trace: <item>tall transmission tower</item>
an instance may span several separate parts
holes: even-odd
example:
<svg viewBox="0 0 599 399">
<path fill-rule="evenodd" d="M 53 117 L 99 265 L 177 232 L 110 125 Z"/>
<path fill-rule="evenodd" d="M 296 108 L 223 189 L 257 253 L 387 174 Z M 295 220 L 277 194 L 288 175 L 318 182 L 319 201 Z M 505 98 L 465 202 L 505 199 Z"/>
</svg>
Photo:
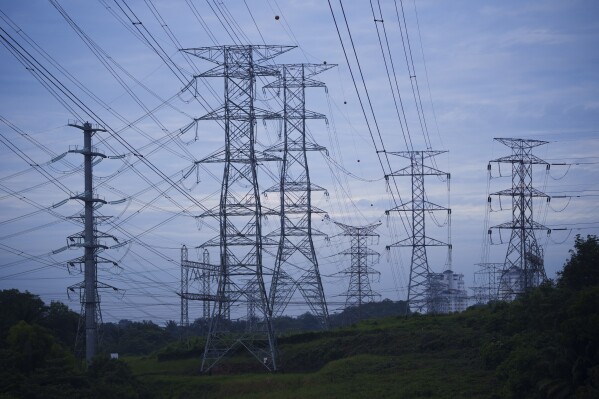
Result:
<svg viewBox="0 0 599 399">
<path fill-rule="evenodd" d="M 202 317 L 207 321 L 210 317 L 210 303 L 215 301 L 215 296 L 212 291 L 211 282 L 217 277 L 218 269 L 210 263 L 209 253 L 206 247 L 202 254 L 202 262 L 189 261 L 188 256 L 188 249 L 184 244 L 181 249 L 181 286 L 179 294 L 181 299 L 181 310 L 180 325 L 184 327 L 189 326 L 189 301 L 202 301 Z"/>
<path fill-rule="evenodd" d="M 88 122 L 82 124 L 70 123 L 68 125 L 82 130 L 84 135 L 84 145 L 82 149 L 70 149 L 69 153 L 78 153 L 84 155 L 84 192 L 69 198 L 82 201 L 84 205 L 84 213 L 76 218 L 83 221 L 84 230 L 78 234 L 72 235 L 67 238 L 68 247 L 84 247 L 84 255 L 67 263 L 71 266 L 77 264 L 84 265 L 84 281 L 71 286 L 67 289 L 71 291 L 79 290 L 82 307 L 81 317 L 84 321 L 85 331 L 85 358 L 88 363 L 95 356 L 98 338 L 98 321 L 101 321 L 99 288 L 109 288 L 117 290 L 113 287 L 97 281 L 97 263 L 111 263 L 115 265 L 117 263 L 101 257 L 97 254 L 108 247 L 100 242 L 100 238 L 111 238 L 118 242 L 115 237 L 98 231 L 97 224 L 109 217 L 94 216 L 94 204 L 106 204 L 106 201 L 94 196 L 93 181 L 93 158 L 107 158 L 104 154 L 98 152 L 92 145 L 92 136 L 98 132 L 106 132 L 106 130 L 93 126 Z"/>
<path fill-rule="evenodd" d="M 512 180 L 512 188 L 489 194 L 496 197 L 506 196 L 511 197 L 512 220 L 489 228 L 489 236 L 493 229 L 499 230 L 510 229 L 511 233 L 504 264 L 499 280 L 498 295 L 500 300 L 511 300 L 529 289 L 537 286 L 546 279 L 542 247 L 538 244 L 535 232 L 540 230 L 549 231 L 549 229 L 533 219 L 533 199 L 542 197 L 548 201 L 550 197 L 546 194 L 533 187 L 533 165 L 544 165 L 547 171 L 549 164 L 545 161 L 532 154 L 532 149 L 548 143 L 544 141 L 513 138 L 495 138 L 495 140 L 512 149 L 513 154 L 490 161 L 499 164 L 511 164 Z"/>
<path fill-rule="evenodd" d="M 388 215 L 392 212 L 406 212 L 411 214 L 411 236 L 386 247 L 388 250 L 393 247 L 412 247 L 410 274 L 407 299 L 407 309 L 423 313 L 436 311 L 435 306 L 437 302 L 435 285 L 431 282 L 431 270 L 429 266 L 427 255 L 427 247 L 434 246 L 447 246 L 451 255 L 451 244 L 440 241 L 426 235 L 426 214 L 438 211 L 446 211 L 448 216 L 448 226 L 450 226 L 451 209 L 447 208 L 428 201 L 425 189 L 425 176 L 445 176 L 449 185 L 450 175 L 424 163 L 447 151 L 425 150 L 427 151 L 412 151 L 390 152 L 389 153 L 409 160 L 411 164 L 384 177 L 388 180 L 390 176 L 410 177 L 412 184 L 412 199 L 384 212 Z"/>
<path fill-rule="evenodd" d="M 183 49 L 188 53 L 216 64 L 214 68 L 203 73 L 198 77 L 224 77 L 224 105 L 199 119 L 206 120 L 224 120 L 225 144 L 223 149 L 199 161 L 206 163 L 224 163 L 223 179 L 219 206 L 202 214 L 203 217 L 216 217 L 219 221 L 219 236 L 204 243 L 201 247 L 217 246 L 220 250 L 218 269 L 218 286 L 202 363 L 202 372 L 207 372 L 228 353 L 239 347 L 245 347 L 267 370 L 276 370 L 276 343 L 270 317 L 271 313 L 263 277 L 262 248 L 267 240 L 262 234 L 261 220 L 263 213 L 260 201 L 257 171 L 258 162 L 277 159 L 256 150 L 256 121 L 260 118 L 278 118 L 278 114 L 257 108 L 254 104 L 256 80 L 257 76 L 276 76 L 280 73 L 276 67 L 266 66 L 265 62 L 293 48 L 288 46 L 270 46 L 236 45 Z M 240 309 L 242 305 L 246 307 L 246 332 L 232 334 L 228 323 L 232 314 L 241 318 Z M 255 320 L 256 311 L 260 314 L 261 320 Z"/>
<path fill-rule="evenodd" d="M 312 215 L 326 212 L 312 205 L 312 192 L 326 189 L 311 182 L 307 155 L 308 151 L 327 151 L 324 147 L 310 141 L 306 136 L 306 119 L 326 119 L 325 115 L 307 110 L 305 103 L 305 92 L 307 87 L 326 87 L 324 83 L 313 79 L 314 76 L 335 66 L 323 64 L 280 64 L 280 78 L 264 87 L 282 91 L 283 101 L 283 141 L 265 150 L 272 153 L 282 153 L 282 159 L 279 184 L 267 189 L 264 193 L 280 193 L 280 228 L 268 236 L 279 238 L 279 242 L 269 297 L 273 317 L 280 316 L 285 310 L 297 290 L 298 290 L 314 315 L 320 320 L 321 326 L 325 329 L 329 327 L 328 311 L 312 236 L 326 235 L 312 227 Z"/>
<path fill-rule="evenodd" d="M 341 273 L 348 275 L 350 280 L 348 289 L 344 295 L 346 297 L 345 304 L 345 311 L 353 308 L 357 310 L 353 315 L 353 319 L 349 322 L 357 321 L 360 316 L 360 308 L 364 303 L 373 302 L 381 295 L 371 289 L 370 280 L 370 276 L 376 274 L 380 273 L 370 266 L 377 262 L 380 254 L 368 247 L 368 239 L 374 237 L 378 238 L 380 236 L 373 231 L 380 226 L 380 222 L 371 224 L 366 226 L 350 226 L 337 222 L 333 222 L 344 231 L 338 235 L 345 236 L 349 236 L 351 240 L 351 247 L 338 253 L 342 255 L 349 255 L 351 263 L 349 268 L 344 269 Z"/>
</svg>

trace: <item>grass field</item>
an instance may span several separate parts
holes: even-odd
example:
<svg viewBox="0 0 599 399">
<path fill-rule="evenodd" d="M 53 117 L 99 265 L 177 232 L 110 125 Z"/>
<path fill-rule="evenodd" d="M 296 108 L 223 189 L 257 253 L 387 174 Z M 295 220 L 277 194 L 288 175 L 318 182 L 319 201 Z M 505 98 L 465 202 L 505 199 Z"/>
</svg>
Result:
<svg viewBox="0 0 599 399">
<path fill-rule="evenodd" d="M 443 316 L 432 320 L 428 318 L 392 318 L 364 322 L 356 326 L 329 332 L 298 334 L 281 338 L 279 347 L 285 372 L 202 376 L 199 371 L 201 359 L 197 357 L 160 361 L 156 356 L 124 358 L 140 381 L 161 397 L 168 398 L 358 398 L 492 398 L 495 390 L 494 372 L 484 368 L 479 358 L 473 328 L 456 316 Z M 254 362 L 249 356 L 242 353 L 224 361 L 237 363 Z"/>
</svg>

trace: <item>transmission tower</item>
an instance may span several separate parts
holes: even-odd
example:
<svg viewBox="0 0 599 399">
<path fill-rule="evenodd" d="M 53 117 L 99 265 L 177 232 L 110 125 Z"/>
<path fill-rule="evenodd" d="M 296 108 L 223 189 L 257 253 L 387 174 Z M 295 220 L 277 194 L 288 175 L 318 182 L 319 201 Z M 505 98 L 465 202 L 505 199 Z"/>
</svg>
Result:
<svg viewBox="0 0 599 399">
<path fill-rule="evenodd" d="M 393 247 L 412 247 L 410 274 L 407 299 L 407 307 L 414 311 L 425 313 L 430 312 L 436 312 L 436 305 L 439 301 L 437 297 L 437 288 L 431 279 L 431 270 L 429 266 L 427 255 L 427 247 L 434 246 L 447 246 L 451 254 L 451 244 L 427 236 L 425 231 L 426 213 L 431 213 L 435 211 L 444 211 L 448 213 L 448 221 L 451 213 L 450 209 L 428 201 L 424 181 L 425 176 L 445 176 L 449 185 L 450 175 L 426 164 L 425 161 L 433 158 L 438 155 L 447 152 L 443 151 L 425 150 L 427 151 L 405 151 L 388 153 L 410 160 L 410 165 L 390 174 L 384 177 L 388 180 L 390 176 L 411 177 L 412 187 L 412 196 L 411 201 L 405 202 L 385 212 L 388 216 L 391 212 L 407 212 L 411 214 L 411 236 L 388 246 L 388 250 Z"/>
<path fill-rule="evenodd" d="M 202 254 L 202 262 L 196 262 L 188 260 L 188 249 L 184 244 L 181 249 L 181 288 L 179 293 L 181 300 L 181 314 L 180 325 L 184 327 L 189 326 L 189 300 L 202 301 L 202 317 L 207 321 L 210 317 L 210 303 L 215 301 L 215 296 L 212 292 L 211 282 L 215 279 L 219 269 L 210 263 L 208 248 L 205 248 Z"/>
<path fill-rule="evenodd" d="M 533 165 L 544 165 L 547 170 L 550 165 L 545 161 L 532 154 L 531 149 L 549 143 L 545 141 L 511 138 L 496 138 L 494 139 L 512 149 L 513 154 L 490 161 L 499 164 L 511 164 L 512 178 L 512 188 L 489 194 L 496 197 L 507 196 L 511 197 L 512 213 L 512 220 L 503 224 L 492 226 L 489 230 L 489 236 L 494 228 L 500 231 L 506 229 L 512 232 L 511 233 L 504 264 L 499 281 L 498 294 L 500 300 L 511 300 L 529 289 L 537 286 L 546 279 L 542 249 L 538 244 L 535 233 L 539 230 L 550 231 L 547 227 L 533 220 L 533 199 L 542 198 L 549 200 L 549 196 L 533 187 Z"/>
<path fill-rule="evenodd" d="M 357 309 L 350 322 L 356 322 L 360 317 L 361 305 L 369 302 L 373 302 L 381 295 L 373 291 L 370 284 L 370 276 L 379 272 L 369 266 L 379 261 L 378 260 L 380 254 L 368 247 L 368 238 L 380 236 L 373 231 L 382 223 L 375 223 L 365 226 L 350 226 L 337 222 L 333 222 L 344 231 L 339 236 L 349 236 L 351 239 L 351 247 L 338 253 L 342 255 L 350 255 L 350 267 L 340 272 L 350 276 L 350 280 L 348 289 L 344 295 L 346 297 L 345 304 L 345 310 L 352 308 Z"/>
<path fill-rule="evenodd" d="M 312 191 L 326 191 L 321 186 L 311 183 L 307 155 L 308 151 L 327 151 L 324 147 L 310 141 L 306 138 L 306 119 L 327 119 L 323 114 L 306 110 L 305 101 L 305 87 L 325 87 L 324 83 L 313 79 L 314 76 L 335 66 L 323 64 L 280 64 L 280 78 L 264 87 L 282 91 L 283 99 L 283 141 L 265 150 L 272 153 L 282 153 L 282 159 L 279 184 L 267 189 L 265 193 L 280 193 L 280 228 L 268 236 L 278 238 L 279 242 L 269 297 L 273 317 L 279 316 L 284 312 L 295 292 L 299 291 L 312 312 L 320 321 L 323 328 L 329 328 L 328 311 L 312 236 L 325 235 L 312 227 L 312 215 L 326 212 L 312 205 Z"/>
<path fill-rule="evenodd" d="M 485 262 L 477 264 L 478 269 L 474 274 L 475 287 L 471 287 L 474 293 L 474 299 L 477 304 L 484 304 L 490 301 L 495 301 L 499 299 L 498 292 L 499 283 L 501 279 L 501 275 L 504 268 L 505 263 L 499 263 Z"/>
<path fill-rule="evenodd" d="M 84 319 L 85 333 L 85 358 L 88 363 L 95 356 L 98 339 L 98 323 L 101 319 L 99 289 L 104 288 L 118 289 L 97 281 L 97 264 L 102 263 L 111 263 L 117 266 L 116 262 L 100 257 L 98 253 L 108 248 L 99 239 L 110 238 L 118 242 L 115 237 L 98 231 L 97 224 L 109 218 L 104 216 L 94 216 L 94 204 L 106 204 L 106 201 L 94 196 L 93 181 L 93 158 L 107 158 L 104 154 L 98 152 L 92 145 L 92 136 L 97 132 L 106 132 L 106 130 L 93 126 L 88 122 L 81 124 L 69 123 L 68 125 L 82 130 L 84 135 L 84 145 L 82 149 L 77 148 L 69 150 L 70 153 L 78 153 L 84 155 L 84 192 L 69 198 L 82 201 L 84 205 L 84 213 L 75 219 L 83 221 L 84 230 L 77 234 L 67 237 L 67 247 L 84 247 L 84 255 L 68 262 L 69 266 L 84 265 L 84 281 L 68 287 L 69 291 L 79 290 L 80 300 L 82 306 L 81 319 Z"/>
<path fill-rule="evenodd" d="M 218 269 L 218 286 L 201 368 L 206 373 L 224 356 L 238 347 L 245 347 L 267 370 L 277 370 L 276 345 L 270 317 L 271 313 L 263 278 L 262 247 L 268 239 L 262 236 L 261 220 L 263 213 L 260 201 L 257 171 L 258 162 L 277 159 L 256 150 L 256 122 L 258 118 L 278 118 L 277 114 L 254 107 L 256 76 L 276 76 L 280 73 L 276 67 L 266 66 L 265 62 L 293 48 L 286 46 L 266 46 L 238 45 L 183 49 L 188 53 L 217 65 L 198 77 L 224 77 L 224 105 L 199 119 L 224 121 L 225 148 L 199 161 L 205 163 L 224 163 L 224 169 L 219 206 L 202 214 L 203 217 L 216 217 L 219 221 L 219 236 L 204 243 L 201 247 L 217 246 L 220 250 Z M 243 333 L 231 333 L 229 320 L 232 313 L 241 318 L 240 306 L 246 306 L 247 328 Z M 260 313 L 261 320 L 255 320 L 255 311 Z"/>
</svg>

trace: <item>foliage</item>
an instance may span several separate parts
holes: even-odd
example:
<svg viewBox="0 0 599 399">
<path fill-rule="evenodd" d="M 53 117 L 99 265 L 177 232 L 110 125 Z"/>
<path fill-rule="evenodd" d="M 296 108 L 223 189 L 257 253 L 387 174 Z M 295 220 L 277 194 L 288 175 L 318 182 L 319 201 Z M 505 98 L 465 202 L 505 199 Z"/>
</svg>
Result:
<svg viewBox="0 0 599 399">
<path fill-rule="evenodd" d="M 149 391 L 142 386 L 134 376 L 130 368 L 125 362 L 100 356 L 94 359 L 88 368 L 87 375 L 90 388 L 87 393 L 89 399 L 96 398 L 100 399 L 112 397 L 112 398 L 133 399 L 148 397 L 150 396 Z"/>
<path fill-rule="evenodd" d="M 365 320 L 377 318 L 382 318 L 394 316 L 405 316 L 408 312 L 405 301 L 393 301 L 389 299 L 385 299 L 379 302 L 371 302 L 365 303 L 360 306 L 346 308 L 340 314 L 331 314 L 330 321 L 332 326 L 342 326 Z"/>
<path fill-rule="evenodd" d="M 563 271 L 559 272 L 559 286 L 567 289 L 578 290 L 586 287 L 599 285 L 599 241 L 596 236 L 590 235 L 585 239 L 577 235 L 575 241 L 574 249 L 570 250 L 571 258 L 564 266 Z"/>
<path fill-rule="evenodd" d="M 76 332 L 78 316 L 62 303 L 52 302 L 48 307 L 38 297 L 27 292 L 22 293 L 17 290 L 0 291 L 0 328 L 0 398 L 40 398 L 49 399 L 69 397 L 84 398 L 148 398 L 152 396 L 139 384 L 126 363 L 101 357 L 94 359 L 87 369 L 76 362 L 73 354 L 74 336 Z"/>
<path fill-rule="evenodd" d="M 37 323 L 43 318 L 45 307 L 43 301 L 38 297 L 28 292 L 22 293 L 15 289 L 0 291 L 0 309 L 2 317 L 0 317 L 0 345 L 5 344 L 6 335 L 11 327 L 18 322 L 22 320 L 28 323 Z"/>
<path fill-rule="evenodd" d="M 364 321 L 327 331 L 317 330 L 317 320 L 309 314 L 277 319 L 279 330 L 288 331 L 278 337 L 279 363 L 285 373 L 271 374 L 260 372 L 255 359 L 243 351 L 222 360 L 214 376 L 201 376 L 199 370 L 204 338 L 206 321 L 199 319 L 186 329 L 171 322 L 162 327 L 150 322 L 123 321 L 105 326 L 106 350 L 147 355 L 124 358 L 126 363 L 105 358 L 95 359 L 86 371 L 76 366 L 60 326 L 73 315 L 61 304 L 46 306 L 33 295 L 12 290 L 0 292 L 0 304 L 11 304 L 1 325 L 0 361 L 0 397 L 116 397 L 131 398 L 160 397 L 185 398 L 265 398 L 342 397 L 347 399 L 368 397 L 453 398 L 485 397 L 490 398 L 599 398 L 599 315 L 598 242 L 595 236 L 577 237 L 571 256 L 556 282 L 547 282 L 510 303 L 496 302 L 471 308 L 459 314 L 403 316 L 402 302 L 385 301 L 359 309 Z M 232 329 L 244 329 L 243 323 L 231 322 Z M 340 315 L 332 315 L 335 321 L 347 320 Z M 391 317 L 376 318 L 377 313 Z"/>
<path fill-rule="evenodd" d="M 494 325 L 493 338 L 481 345 L 481 356 L 488 367 L 497 367 L 497 376 L 503 384 L 502 393 L 504 397 L 559 398 L 569 397 L 586 398 L 599 397 L 599 245 L 596 236 L 589 236 L 585 239 L 577 236 L 570 260 L 565 264 L 556 284 L 547 283 L 509 304 L 505 304 L 482 316 Z"/>
<path fill-rule="evenodd" d="M 134 322 L 127 320 L 122 320 L 117 323 L 104 323 L 101 328 L 102 341 L 100 349 L 107 353 L 118 353 L 122 355 L 138 355 L 151 353 L 159 349 L 172 340 L 169 332 L 151 321 Z"/>
<path fill-rule="evenodd" d="M 72 349 L 74 348 L 79 320 L 79 315 L 68 308 L 64 303 L 53 301 L 45 309 L 45 316 L 40 322 L 41 325 L 49 329 L 62 344 L 66 345 Z"/>
<path fill-rule="evenodd" d="M 135 364 L 134 369 L 146 382 L 162 392 L 171 392 L 173 397 L 188 397 L 192 392 L 203 391 L 203 397 L 347 397 L 417 397 L 594 398 L 599 396 L 599 285 L 595 279 L 597 239 L 592 236 L 585 239 L 577 238 L 571 258 L 555 283 L 547 282 L 510 303 L 496 302 L 451 315 L 372 318 L 353 325 L 326 331 L 312 331 L 281 335 L 278 340 L 283 375 L 225 375 L 209 377 L 196 375 L 199 362 L 189 363 L 191 359 L 176 358 L 146 359 Z M 234 373 L 244 369 L 243 362 L 254 362 L 250 357 L 238 356 L 223 360 L 222 372 Z M 178 373 L 171 373 L 174 367 L 182 367 Z M 285 320 L 289 325 L 295 321 Z"/>
</svg>

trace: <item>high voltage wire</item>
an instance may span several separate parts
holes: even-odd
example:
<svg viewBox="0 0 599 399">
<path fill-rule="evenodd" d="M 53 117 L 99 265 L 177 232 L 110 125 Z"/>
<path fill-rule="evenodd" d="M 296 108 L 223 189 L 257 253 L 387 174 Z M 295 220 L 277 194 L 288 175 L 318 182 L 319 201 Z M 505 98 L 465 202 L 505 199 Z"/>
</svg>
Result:
<svg viewBox="0 0 599 399">
<path fill-rule="evenodd" d="M 169 186 L 168 182 L 161 180 L 158 182 L 154 182 L 141 190 L 138 191 L 134 194 L 128 196 L 134 201 L 142 207 L 142 209 L 149 209 L 169 211 L 172 217 L 178 217 L 175 215 L 185 215 L 185 217 L 191 217 L 191 210 L 194 205 L 188 206 L 187 205 L 180 207 L 180 211 L 171 211 L 163 207 L 158 206 L 153 208 L 153 204 L 157 204 L 158 200 L 161 196 L 162 193 L 168 194 L 169 192 L 173 192 L 173 186 Z M 333 180 L 334 184 L 334 189 L 340 191 L 336 198 L 341 198 L 345 195 L 350 195 L 349 187 L 345 186 L 343 189 L 348 176 L 349 177 L 360 180 L 359 176 L 353 173 L 349 170 L 343 166 L 343 161 L 339 162 L 339 158 L 335 157 L 334 158 L 328 157 L 324 157 L 327 164 L 330 169 L 334 169 L 335 171 L 331 170 L 331 176 Z M 231 33 L 232 37 L 239 38 L 240 41 L 245 41 L 249 40 L 247 36 L 243 35 L 241 31 L 241 27 L 234 17 L 227 5 L 222 3 L 206 1 L 206 6 L 211 5 L 214 12 L 217 17 L 220 16 L 219 21 L 223 25 L 223 29 L 228 29 Z M 145 3 L 151 11 L 153 8 L 157 14 L 152 13 L 156 19 L 160 24 L 166 26 L 161 26 L 175 47 L 177 47 L 177 39 L 175 35 L 171 31 L 169 34 L 168 30 L 170 30 L 169 26 L 166 21 L 157 9 L 155 4 L 151 1 L 147 0 Z M 154 43 L 148 35 L 146 39 L 146 36 L 142 33 L 140 33 L 141 25 L 140 27 L 142 21 L 138 19 L 139 24 L 127 20 L 121 17 L 122 22 L 124 27 L 126 24 L 129 32 L 133 35 L 139 40 L 144 41 L 148 41 L 150 38 L 149 42 Z M 194 2 L 186 0 L 187 3 L 190 9 L 198 11 L 197 13 L 193 13 L 193 17 L 199 20 L 197 22 L 201 24 L 199 21 L 207 15 L 203 11 L 201 14 L 194 4 Z M 169 146 L 175 141 L 173 140 L 178 140 L 180 136 L 173 137 L 171 142 L 168 138 L 164 139 L 169 141 L 163 145 L 157 145 L 157 144 L 152 147 L 156 154 L 160 151 L 164 151 L 165 146 Z M 143 201 L 141 200 L 143 193 L 146 193 L 151 190 L 156 190 L 157 193 L 155 197 L 152 198 L 148 201 Z M 116 188 L 107 183 L 102 182 L 97 185 L 100 187 L 104 187 L 109 190 L 116 193 L 120 191 Z M 122 220 L 121 225 L 126 228 L 128 223 L 135 214 L 130 214 Z M 136 157 L 132 163 L 137 166 L 143 166 L 144 164 L 141 158 Z M 124 10 L 128 10 L 130 2 L 128 3 L 124 1 L 121 2 L 115 1 L 116 5 L 121 4 Z M 153 112 L 149 109 L 144 113 L 150 117 L 158 119 L 158 115 Z M 176 179 L 176 175 L 168 173 L 168 175 L 175 184 L 175 185 L 179 185 L 181 183 Z M 216 40 L 216 36 L 208 29 L 208 25 L 206 23 L 206 33 L 208 36 L 212 35 Z M 252 20 L 253 20 L 259 35 L 263 38 L 262 34 L 252 15 Z M 344 204 L 351 202 L 353 206 L 357 211 L 358 209 L 357 205 L 352 202 L 350 196 L 350 201 L 343 201 Z M 150 25 L 145 25 L 142 27 L 147 28 L 148 33 L 144 32 L 147 35 L 154 33 L 149 29 Z M 390 58 L 391 52 L 387 45 L 387 49 L 382 51 L 384 58 L 384 54 L 388 53 Z M 178 151 L 174 150 L 181 156 L 190 157 L 183 151 Z M 384 45 L 385 41 L 385 35 L 383 31 L 381 31 L 380 39 L 382 39 Z M 32 71 L 33 76 L 43 76 L 40 72 Z M 139 154 L 141 152 L 140 148 L 136 145 L 137 152 L 132 151 L 131 153 L 135 154 L 135 153 Z M 66 181 L 59 177 L 53 176 L 53 178 L 60 182 Z M 112 7 L 112 11 L 120 16 L 120 13 L 117 13 L 118 9 L 116 7 Z M 168 223 L 171 218 L 170 216 L 169 219 L 163 220 L 158 223 Z M 182 68 L 178 67 L 182 76 L 186 75 Z M 379 14 L 382 20 L 382 14 L 380 11 L 380 2 L 377 2 L 379 9 Z M 41 210 L 37 210 L 32 213 L 35 214 L 46 212 Z M 193 72 L 196 65 L 190 63 L 190 67 Z M 123 164 L 125 166 L 125 170 L 134 167 Z M 170 263 L 174 265 L 179 260 L 175 259 Z M 167 66 L 169 61 L 175 64 L 173 60 L 167 61 L 163 60 Z M 163 191 L 155 188 L 157 186 L 162 187 Z M 267 171 L 268 178 L 273 176 L 272 172 L 269 175 Z M 384 29 L 385 23 L 379 23 Z M 293 35 L 293 31 L 290 31 L 289 36 Z M 61 93 L 56 88 L 55 93 Z M 158 229 L 158 225 L 155 225 L 154 229 Z M 375 179 L 366 179 L 372 182 Z M 340 213 L 344 213 L 346 214 L 351 212 L 338 212 Z M 171 106 L 170 102 L 171 99 L 165 101 L 169 101 L 169 106 Z M 34 170 L 34 168 L 32 167 L 27 170 Z M 100 0 L 100 3 L 104 4 L 103 0 Z M 248 11 L 251 16 L 251 12 L 248 7 Z M 164 189 L 164 185 L 167 185 L 167 189 Z M 420 104 L 420 108 L 422 108 L 422 101 Z M 216 175 L 211 177 L 217 179 Z M 197 200 L 202 203 L 203 203 L 203 200 Z M 397 3 L 395 7 L 400 7 Z M 390 72 L 394 75 L 397 75 L 393 72 Z M 206 85 L 206 87 L 211 87 L 210 85 Z M 403 13 L 403 9 L 402 9 L 400 14 Z M 165 50 L 164 54 L 168 54 Z M 429 86 L 429 94 L 430 92 L 430 84 Z M 383 171 L 385 171 L 385 167 L 383 167 Z M 139 173 L 143 173 L 140 169 Z M 113 179 L 109 179 L 106 181 L 110 181 Z M 403 286 L 401 283 L 397 285 Z M 390 62 L 389 66 L 393 65 Z M 188 114 L 187 118 L 188 117 L 192 118 Z M 150 142 L 149 146 L 153 145 Z M 123 13 L 124 16 L 128 14 Z M 404 23 L 405 21 L 405 14 L 404 16 Z M 194 158 L 187 158 L 191 160 Z M 141 101 L 145 101 L 142 98 Z M 134 124 L 137 122 L 131 122 Z M 143 154 L 146 156 L 149 154 Z M 394 222 L 391 224 L 394 226 Z M 389 70 L 393 71 L 392 68 Z M 420 44 L 422 47 L 422 42 Z M 166 50 L 164 46 L 162 47 Z M 47 184 L 52 184 L 48 182 Z M 123 193 L 121 190 L 121 195 Z M 337 206 L 335 204 L 335 209 Z M 187 212 L 184 211 L 185 208 Z M 417 81 L 414 82 L 417 84 Z M 276 6 L 278 7 L 278 3 Z M 334 134 L 336 135 L 336 131 Z M 430 137 L 428 140 L 430 141 Z M 246 7 L 247 9 L 247 2 Z M 372 1 L 371 4 L 372 7 Z"/>
<path fill-rule="evenodd" d="M 342 12 L 343 17 L 350 40 L 350 42 L 364 89 L 374 123 L 381 145 L 380 150 L 372 128 L 370 124 L 370 119 L 367 114 L 349 59 L 347 52 L 332 5 L 330 0 L 328 0 L 329 7 L 342 48 L 350 73 L 351 78 L 354 86 L 367 127 L 373 143 L 378 160 L 384 175 L 389 176 L 393 172 L 384 144 L 370 97 L 354 43 L 345 11 L 341 0 L 339 2 Z M 398 206 L 398 198 L 401 203 L 401 196 L 394 176 L 390 176 L 392 182 L 394 187 L 389 186 L 391 196 L 395 205 Z M 408 230 L 409 222 L 406 217 L 401 219 L 405 233 L 409 235 Z M 384 164 L 381 154 L 384 154 L 385 160 Z M 388 169 L 387 173 L 385 163 Z"/>
<path fill-rule="evenodd" d="M 126 140 L 107 124 L 104 120 L 88 107 L 57 79 L 42 65 L 30 54 L 17 43 L 10 43 L 9 38 L 14 40 L 4 29 L 0 28 L 6 35 L 1 36 L 5 43 L 9 44 L 11 49 L 16 49 L 19 56 L 19 60 L 26 65 L 35 65 L 36 71 L 40 71 L 43 77 L 48 81 L 61 92 L 90 118 L 101 125 L 108 130 L 112 137 L 116 139 L 119 143 L 130 151 L 136 156 L 141 159 L 142 163 L 147 166 L 162 179 L 178 191 L 185 197 L 196 204 L 199 208 L 205 210 L 202 205 L 176 184 L 150 161 L 141 154 L 137 153 L 137 150 Z M 171 199 L 171 202 L 180 207 L 178 204 Z M 145 180 L 145 176 L 140 176 Z"/>
<path fill-rule="evenodd" d="M 223 15 L 223 19 L 226 21 L 231 17 L 229 17 L 226 15 L 231 13 L 226 10 L 223 9 L 219 12 L 221 12 L 221 15 Z M 122 3 L 126 5 L 126 3 L 124 2 Z M 215 4 L 217 7 L 219 6 L 215 3 Z M 140 162 L 140 160 L 137 161 Z M 229 22 L 224 22 L 227 23 Z M 142 37 L 144 36 L 139 36 Z M 128 5 L 127 6 L 128 8 Z M 355 207 L 355 204 L 354 205 Z"/>
</svg>

